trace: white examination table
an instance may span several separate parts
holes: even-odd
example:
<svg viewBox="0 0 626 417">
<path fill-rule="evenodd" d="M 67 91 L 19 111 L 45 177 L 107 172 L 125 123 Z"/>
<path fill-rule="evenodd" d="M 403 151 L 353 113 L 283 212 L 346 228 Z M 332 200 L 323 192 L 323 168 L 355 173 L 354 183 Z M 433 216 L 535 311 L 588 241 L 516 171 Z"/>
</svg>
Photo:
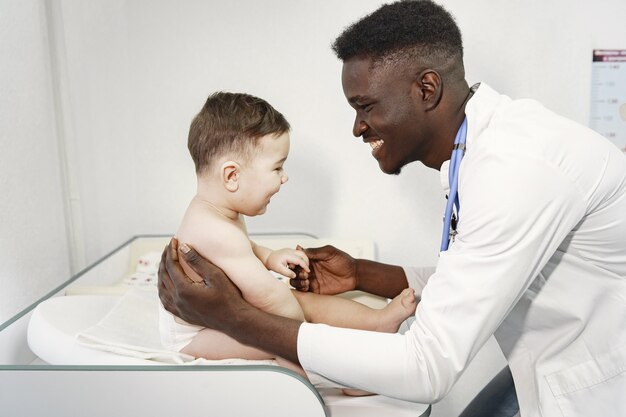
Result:
<svg viewBox="0 0 626 417">
<path fill-rule="evenodd" d="M 429 416 L 430 406 L 391 399 L 383 396 L 345 397 L 337 389 L 316 389 L 306 380 L 292 371 L 274 365 L 167 365 L 148 360 L 91 349 L 76 343 L 75 335 L 97 323 L 111 311 L 128 287 L 121 284 L 123 277 L 129 276 L 129 265 L 135 265 L 139 256 L 149 251 L 161 251 L 170 238 L 159 236 L 140 236 L 132 239 L 71 279 L 0 327 L 0 415 L 15 416 L 222 416 L 346 416 L 415 416 Z M 308 235 L 252 236 L 255 241 L 269 247 L 319 246 L 329 242 L 357 257 L 374 259 L 374 251 L 372 242 L 344 240 L 320 240 Z M 384 300 L 353 293 L 347 296 L 374 306 L 383 304 Z"/>
</svg>

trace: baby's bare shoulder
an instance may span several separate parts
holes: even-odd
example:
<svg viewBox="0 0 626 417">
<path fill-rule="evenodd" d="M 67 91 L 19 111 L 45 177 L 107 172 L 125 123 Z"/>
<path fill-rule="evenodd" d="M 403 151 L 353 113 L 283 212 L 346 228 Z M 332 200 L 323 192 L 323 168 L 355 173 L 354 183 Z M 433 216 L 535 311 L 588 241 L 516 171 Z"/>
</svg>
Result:
<svg viewBox="0 0 626 417">
<path fill-rule="evenodd" d="M 186 213 L 177 233 L 177 237 L 180 242 L 189 244 L 201 254 L 209 259 L 213 259 L 238 252 L 250 246 L 249 240 L 245 232 L 239 225 L 224 218 L 220 215 L 201 208 L 190 206 Z"/>
</svg>

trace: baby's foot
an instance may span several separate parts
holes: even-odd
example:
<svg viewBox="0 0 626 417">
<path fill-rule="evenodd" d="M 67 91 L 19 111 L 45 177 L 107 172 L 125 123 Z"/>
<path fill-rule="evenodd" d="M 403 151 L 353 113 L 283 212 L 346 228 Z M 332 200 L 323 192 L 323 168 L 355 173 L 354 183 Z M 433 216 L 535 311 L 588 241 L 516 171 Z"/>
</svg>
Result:
<svg viewBox="0 0 626 417">
<path fill-rule="evenodd" d="M 417 303 L 417 299 L 415 295 L 415 290 L 408 288 L 404 290 L 389 303 L 381 312 L 381 317 L 378 324 L 377 331 L 393 333 L 397 332 L 402 322 L 415 313 Z"/>
</svg>

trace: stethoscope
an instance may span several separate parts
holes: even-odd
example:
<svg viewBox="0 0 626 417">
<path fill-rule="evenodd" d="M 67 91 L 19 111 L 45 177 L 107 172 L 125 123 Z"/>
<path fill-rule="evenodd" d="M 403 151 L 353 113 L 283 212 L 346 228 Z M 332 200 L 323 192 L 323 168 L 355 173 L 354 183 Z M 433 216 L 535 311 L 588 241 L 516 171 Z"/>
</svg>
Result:
<svg viewBox="0 0 626 417">
<path fill-rule="evenodd" d="M 458 178 L 460 166 L 465 152 L 467 133 L 467 118 L 465 118 L 456 135 L 455 139 L 448 172 L 450 189 L 446 205 L 444 216 L 444 223 L 442 235 L 442 239 L 440 252 L 444 252 L 448 249 L 450 241 L 454 241 L 458 219 L 458 215 L 460 208 L 460 204 L 458 194 Z M 456 207 L 456 217 L 453 208 Z"/>
</svg>

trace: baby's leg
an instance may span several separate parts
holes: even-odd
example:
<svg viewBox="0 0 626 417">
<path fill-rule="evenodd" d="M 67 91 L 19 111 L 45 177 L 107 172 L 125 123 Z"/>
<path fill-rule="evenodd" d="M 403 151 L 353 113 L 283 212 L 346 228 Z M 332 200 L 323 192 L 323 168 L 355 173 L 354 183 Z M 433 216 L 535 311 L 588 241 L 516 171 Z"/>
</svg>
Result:
<svg viewBox="0 0 626 417">
<path fill-rule="evenodd" d="M 205 328 L 200 331 L 192 340 L 189 344 L 182 349 L 181 352 L 197 358 L 202 358 L 212 360 L 235 358 L 254 360 L 259 360 L 276 359 L 278 365 L 289 369 L 307 378 L 303 369 L 299 366 L 287 360 L 258 349 L 242 344 L 225 334 L 215 330 Z"/>
<path fill-rule="evenodd" d="M 279 366 L 289 369 L 297 373 L 307 380 L 308 380 L 308 377 L 302 367 L 292 362 L 287 360 L 280 357 L 276 357 L 276 361 Z"/>
<path fill-rule="evenodd" d="M 340 297 L 293 291 L 304 312 L 307 321 L 315 323 L 325 323 L 333 326 L 393 333 L 397 332 L 402 322 L 415 313 L 417 300 L 413 289 L 405 289 L 401 294 L 397 296 L 385 307 L 381 309 L 370 308 L 358 302 Z M 343 395 L 354 396 L 374 395 L 364 390 L 342 388 Z"/>
<path fill-rule="evenodd" d="M 339 327 L 386 332 L 397 332 L 402 322 L 414 314 L 417 304 L 417 300 L 413 289 L 407 288 L 401 294 L 397 296 L 385 307 L 381 309 L 374 309 L 357 302 L 340 297 L 293 291 L 303 310 L 307 321 L 315 323 L 323 323 Z"/>
<path fill-rule="evenodd" d="M 275 359 L 274 355 L 252 347 L 242 344 L 225 334 L 215 330 L 206 328 L 197 333 L 191 342 L 180 351 L 197 358 L 203 358 L 211 360 L 216 360 L 233 358 L 237 358 L 253 360 L 260 360 Z"/>
</svg>

